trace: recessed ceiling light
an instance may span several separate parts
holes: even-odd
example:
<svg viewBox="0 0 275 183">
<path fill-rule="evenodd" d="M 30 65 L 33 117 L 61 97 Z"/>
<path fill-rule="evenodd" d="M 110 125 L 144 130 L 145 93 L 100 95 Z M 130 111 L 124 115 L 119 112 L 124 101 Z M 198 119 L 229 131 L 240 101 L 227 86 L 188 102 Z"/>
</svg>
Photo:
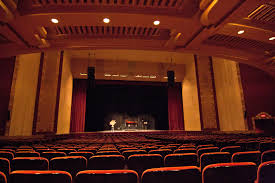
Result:
<svg viewBox="0 0 275 183">
<path fill-rule="evenodd" d="M 120 77 L 127 77 L 127 75 L 120 75 Z"/>
<path fill-rule="evenodd" d="M 81 76 L 87 76 L 87 73 L 80 73 Z"/>
<path fill-rule="evenodd" d="M 141 75 L 136 75 L 135 77 L 137 78 L 141 78 L 143 76 Z"/>
<path fill-rule="evenodd" d="M 111 76 L 115 77 L 119 77 L 119 74 L 114 74 Z"/>
<path fill-rule="evenodd" d="M 106 73 L 104 75 L 105 77 L 109 77 L 113 75 Z"/>
<path fill-rule="evenodd" d="M 243 30 L 242 30 L 238 31 L 238 33 L 239 35 L 244 33 L 246 31 Z"/>
<path fill-rule="evenodd" d="M 269 40 L 271 41 L 275 40 L 275 37 L 270 37 Z"/>
<path fill-rule="evenodd" d="M 105 23 L 109 23 L 110 21 L 110 19 L 108 18 L 104 18 L 103 21 Z"/>
<path fill-rule="evenodd" d="M 160 23 L 160 21 L 158 20 L 156 20 L 152 23 L 155 25 L 159 25 Z"/>
<path fill-rule="evenodd" d="M 54 18 L 53 19 L 52 17 L 51 22 L 57 24 L 59 22 L 58 19 Z"/>
<path fill-rule="evenodd" d="M 153 79 L 157 77 L 153 75 L 151 76 L 149 77 Z"/>
</svg>

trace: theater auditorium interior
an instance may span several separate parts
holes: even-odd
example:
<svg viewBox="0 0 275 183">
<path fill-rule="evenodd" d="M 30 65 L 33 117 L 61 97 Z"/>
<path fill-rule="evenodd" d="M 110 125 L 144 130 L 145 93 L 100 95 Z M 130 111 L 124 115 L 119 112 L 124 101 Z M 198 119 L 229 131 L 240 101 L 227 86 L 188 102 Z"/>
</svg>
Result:
<svg viewBox="0 0 275 183">
<path fill-rule="evenodd" d="M 176 183 L 275 183 L 275 0 L 0 0 L 0 183 Z"/>
</svg>

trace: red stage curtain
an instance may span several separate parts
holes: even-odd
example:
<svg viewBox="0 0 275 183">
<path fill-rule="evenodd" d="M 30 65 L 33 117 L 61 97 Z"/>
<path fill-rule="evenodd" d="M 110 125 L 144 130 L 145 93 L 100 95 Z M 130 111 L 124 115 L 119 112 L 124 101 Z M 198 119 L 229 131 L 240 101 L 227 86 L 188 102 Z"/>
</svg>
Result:
<svg viewBox="0 0 275 183">
<path fill-rule="evenodd" d="M 182 103 L 182 99 L 181 88 L 180 86 L 170 87 L 168 89 L 168 106 L 169 124 L 169 130 L 184 130 L 183 110 Z"/>
<path fill-rule="evenodd" d="M 86 103 L 86 94 L 87 84 L 87 80 L 75 79 L 73 83 L 72 105 L 71 112 L 71 119 L 70 132 L 84 132 L 85 126 L 85 121 Z"/>
</svg>

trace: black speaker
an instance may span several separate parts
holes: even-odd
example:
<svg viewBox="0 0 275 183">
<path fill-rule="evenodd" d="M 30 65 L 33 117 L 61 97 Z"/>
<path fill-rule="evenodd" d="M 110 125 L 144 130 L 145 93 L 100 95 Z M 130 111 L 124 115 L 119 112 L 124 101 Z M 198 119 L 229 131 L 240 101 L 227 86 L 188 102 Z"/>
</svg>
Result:
<svg viewBox="0 0 275 183">
<path fill-rule="evenodd" d="M 173 87 L 175 84 L 175 76 L 174 71 L 167 71 L 168 85 L 168 87 Z"/>
<path fill-rule="evenodd" d="M 94 88 L 95 86 L 95 67 L 88 67 L 88 87 L 90 88 Z"/>
</svg>

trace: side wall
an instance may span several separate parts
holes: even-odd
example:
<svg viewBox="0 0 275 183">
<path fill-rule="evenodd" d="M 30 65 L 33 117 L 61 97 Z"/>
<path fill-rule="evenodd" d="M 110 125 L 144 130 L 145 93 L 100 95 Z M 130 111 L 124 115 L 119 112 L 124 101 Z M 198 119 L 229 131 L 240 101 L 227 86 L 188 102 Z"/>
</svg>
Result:
<svg viewBox="0 0 275 183">
<path fill-rule="evenodd" d="M 70 132 L 71 109 L 72 101 L 73 80 L 73 76 L 72 76 L 70 60 L 69 56 L 64 51 L 63 67 L 62 72 L 60 96 L 59 107 L 58 121 L 57 130 L 57 134 L 65 134 Z"/>
<path fill-rule="evenodd" d="M 16 58 L 16 67 L 17 67 L 15 75 L 16 75 L 16 79 L 13 79 L 14 90 L 14 94 L 11 112 L 11 119 L 9 131 L 9 136 L 25 136 L 32 135 L 32 129 L 33 121 L 34 109 L 36 94 L 38 75 L 40 60 L 40 52 L 35 54 L 31 54 L 21 55 Z"/>
</svg>

